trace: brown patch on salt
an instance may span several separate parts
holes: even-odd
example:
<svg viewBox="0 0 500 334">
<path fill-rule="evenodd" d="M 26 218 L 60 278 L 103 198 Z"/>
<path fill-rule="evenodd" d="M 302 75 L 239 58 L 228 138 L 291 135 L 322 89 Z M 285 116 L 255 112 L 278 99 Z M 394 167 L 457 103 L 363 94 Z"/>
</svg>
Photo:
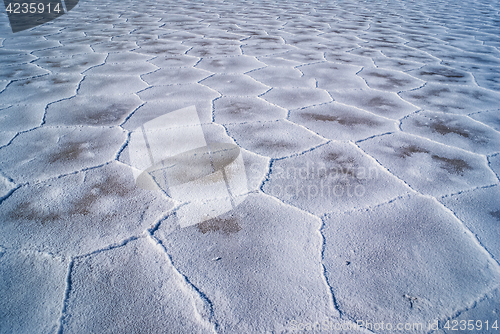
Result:
<svg viewBox="0 0 500 334">
<path fill-rule="evenodd" d="M 497 211 L 490 211 L 489 214 L 497 220 L 500 221 L 500 210 L 495 210 Z"/>
<path fill-rule="evenodd" d="M 48 160 L 49 163 L 65 162 L 77 159 L 83 152 L 88 151 L 86 143 L 82 142 L 74 142 L 72 143 L 66 143 L 61 145 L 61 149 L 50 156 Z"/>
<path fill-rule="evenodd" d="M 425 149 L 419 147 L 415 145 L 409 145 L 409 146 L 394 148 L 395 152 L 402 158 L 410 157 L 411 156 L 415 153 L 429 153 L 429 151 Z"/>
<path fill-rule="evenodd" d="M 196 225 L 198 229 L 201 233 L 205 234 L 209 232 L 219 232 L 223 233 L 227 235 L 239 232 L 242 229 L 238 222 L 238 218 L 230 216 L 226 218 L 217 217 L 203 222 Z"/>
<path fill-rule="evenodd" d="M 465 161 L 461 159 L 452 159 L 443 157 L 436 155 L 431 155 L 432 159 L 444 163 L 444 166 L 441 166 L 441 168 L 451 173 L 463 175 L 464 170 L 472 170 L 472 167 Z"/>
<path fill-rule="evenodd" d="M 358 117 L 347 117 L 328 115 L 312 113 L 303 113 L 302 117 L 318 121 L 329 122 L 335 122 L 341 125 L 352 127 L 352 126 L 364 124 L 365 125 L 375 125 L 372 121 Z"/>
<path fill-rule="evenodd" d="M 11 219 L 16 221 L 20 220 L 39 221 L 43 226 L 45 222 L 52 222 L 60 219 L 61 217 L 58 212 L 43 211 L 37 208 L 33 207 L 31 203 L 27 202 L 22 202 L 17 205 L 15 209 L 11 211 L 6 216 Z"/>
</svg>

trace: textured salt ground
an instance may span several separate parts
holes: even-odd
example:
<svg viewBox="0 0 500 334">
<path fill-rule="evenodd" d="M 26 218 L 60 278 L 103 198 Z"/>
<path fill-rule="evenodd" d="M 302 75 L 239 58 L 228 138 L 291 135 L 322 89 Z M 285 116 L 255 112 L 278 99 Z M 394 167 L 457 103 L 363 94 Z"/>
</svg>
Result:
<svg viewBox="0 0 500 334">
<path fill-rule="evenodd" d="M 204 313 L 206 307 L 193 290 L 185 289 L 183 279 L 165 256 L 162 248 L 151 241 L 143 238 L 130 242 L 122 247 L 112 249 L 105 253 L 96 254 L 95 256 L 79 258 L 73 265 L 72 280 L 73 289 L 68 298 L 67 309 L 69 314 L 82 314 L 82 317 L 71 317 L 67 319 L 66 331 L 75 333 L 108 332 L 111 327 L 113 332 L 147 332 L 194 333 L 210 332 L 212 325 L 200 318 L 198 312 Z M 126 295 L 121 294 L 126 289 Z"/>
<path fill-rule="evenodd" d="M 291 111 L 288 119 L 296 124 L 300 124 L 326 138 L 334 140 L 359 140 L 381 133 L 391 132 L 397 130 L 397 122 L 386 119 L 352 106 L 342 104 L 334 101 L 333 102 Z"/>
<path fill-rule="evenodd" d="M 452 305 L 456 303 L 471 304 L 476 300 L 476 296 L 486 294 L 499 278 L 495 260 L 484 258 L 485 251 L 477 246 L 477 242 L 470 237 L 470 233 L 435 200 L 419 196 L 387 204 L 369 210 L 354 212 L 347 215 L 333 215 L 328 217 L 324 229 L 325 240 L 331 243 L 325 248 L 327 276 L 334 286 L 333 290 L 337 292 L 340 309 L 358 319 L 363 318 L 371 322 L 410 323 L 418 322 L 426 324 L 434 321 L 436 312 L 456 312 Z M 406 219 L 399 219 L 399 215 L 404 215 Z M 359 232 L 353 235 L 352 228 Z M 357 303 L 360 299 L 364 300 L 363 304 Z"/>
<path fill-rule="evenodd" d="M 2 333 L 28 333 L 32 332 L 47 333 L 53 333 L 57 332 L 59 318 L 65 292 L 67 265 L 62 257 L 54 257 L 43 253 L 4 249 L 0 247 L 0 275 L 2 282 L 0 289 L 2 297 L 0 301 L 1 309 L 0 313 L 2 321 Z M 26 285 L 38 287 L 35 289 L 26 289 Z"/>
<path fill-rule="evenodd" d="M 478 187 L 491 185 L 496 183 L 498 179 L 488 166 L 487 159 L 483 156 L 464 151 L 406 134 L 391 135 L 369 139 L 360 143 L 360 147 L 370 154 L 390 171 L 410 185 L 414 189 L 421 193 L 436 196 L 460 192 Z"/>
<path fill-rule="evenodd" d="M 500 277 L 498 231 L 500 163 L 499 79 L 500 68 L 498 4 L 479 0 L 464 5 L 458 2 L 320 3 L 287 2 L 277 3 L 208 1 L 174 3 L 93 1 L 83 2 L 58 20 L 12 35 L 5 12 L 0 17 L 0 333 L 158 332 L 163 333 L 285 333 L 306 331 L 308 323 L 415 322 L 439 321 L 440 329 L 415 332 L 449 334 L 443 327 L 446 321 L 474 319 L 493 322 L 500 312 L 499 295 Z M 189 203 L 135 187 L 129 149 L 138 127 L 162 115 L 194 104 L 207 140 L 240 146 L 248 192 L 240 205 L 214 219 L 180 229 L 178 219 Z M 381 328 L 344 333 L 389 333 Z M 207 201 L 211 205 L 223 207 L 222 199 Z"/>
</svg>

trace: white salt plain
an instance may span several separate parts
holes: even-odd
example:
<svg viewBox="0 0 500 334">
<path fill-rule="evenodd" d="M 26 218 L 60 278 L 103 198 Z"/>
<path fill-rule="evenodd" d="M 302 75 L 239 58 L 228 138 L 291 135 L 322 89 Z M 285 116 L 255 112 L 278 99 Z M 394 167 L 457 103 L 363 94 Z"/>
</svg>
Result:
<svg viewBox="0 0 500 334">
<path fill-rule="evenodd" d="M 500 333 L 500 1 L 492 1 L 226 1 L 81 1 L 75 8 L 58 19 L 26 31 L 12 33 L 5 10 L 0 12 L 0 333 L 332 333 Z M 137 153 L 130 147 L 139 130 L 165 114 L 194 105 L 205 141 L 236 145 L 244 164 L 223 177 L 227 185 L 240 172 L 246 193 L 223 198 L 203 198 L 196 214 L 223 212 L 216 217 L 179 226 L 179 217 L 193 212 L 193 203 L 169 196 L 168 192 L 142 189 L 135 184 Z M 210 183 L 194 183 L 193 199 L 210 191 Z M 164 124 L 150 131 L 150 137 L 173 126 Z M 187 123 L 186 134 L 197 130 Z M 188 166 L 187 175 L 199 166 Z"/>
</svg>

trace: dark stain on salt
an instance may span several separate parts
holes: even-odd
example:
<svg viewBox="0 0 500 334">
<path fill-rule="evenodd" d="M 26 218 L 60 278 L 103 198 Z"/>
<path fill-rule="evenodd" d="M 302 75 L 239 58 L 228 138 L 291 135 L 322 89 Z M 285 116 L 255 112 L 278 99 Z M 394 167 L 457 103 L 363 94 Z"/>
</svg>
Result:
<svg viewBox="0 0 500 334">
<path fill-rule="evenodd" d="M 380 107 L 389 107 L 393 108 L 397 107 L 396 105 L 385 99 L 381 97 L 375 97 L 371 99 L 370 99 L 368 103 L 369 106 Z"/>
<path fill-rule="evenodd" d="M 16 208 L 7 214 L 7 217 L 11 219 L 16 221 L 20 220 L 39 221 L 43 225 L 47 222 L 52 222 L 60 219 L 61 217 L 59 213 L 48 210 L 45 212 L 34 207 L 28 202 L 21 202 Z"/>
<path fill-rule="evenodd" d="M 436 155 L 431 155 L 432 159 L 440 162 L 444 163 L 444 165 L 440 167 L 450 173 L 451 173 L 463 175 L 464 170 L 472 170 L 472 167 L 465 161 L 461 159 L 452 159 L 443 157 Z"/>
<path fill-rule="evenodd" d="M 422 70 L 419 74 L 423 76 L 432 76 L 436 75 L 441 76 L 448 78 L 463 78 L 466 76 L 465 75 L 457 71 L 451 70 L 452 69 L 440 68 L 433 68 L 432 71 L 428 71 Z"/>
<path fill-rule="evenodd" d="M 375 77 L 386 79 L 388 82 L 388 83 L 384 85 L 384 83 L 382 86 L 387 88 L 393 86 L 399 87 L 400 86 L 408 83 L 411 81 L 404 79 L 398 79 L 392 76 L 387 74 L 380 73 L 374 72 L 376 73 L 370 73 L 370 76 Z"/>
<path fill-rule="evenodd" d="M 292 143 L 281 140 L 259 140 L 257 144 L 256 142 L 255 148 L 257 149 L 262 148 L 267 148 L 286 149 L 284 150 L 291 149 L 295 149 L 296 147 L 297 146 Z"/>
<path fill-rule="evenodd" d="M 80 115 L 80 117 L 75 117 L 86 124 L 101 125 L 110 125 L 115 123 L 122 119 L 123 116 L 129 113 L 130 109 L 125 105 L 114 103 L 104 109 L 90 110 L 87 115 Z"/>
<path fill-rule="evenodd" d="M 430 126 L 432 130 L 441 134 L 441 135 L 445 135 L 450 133 L 454 133 L 459 135 L 465 138 L 469 138 L 469 133 L 465 132 L 465 131 L 458 127 L 454 127 L 446 125 L 443 121 L 436 121 Z"/>
<path fill-rule="evenodd" d="M 236 103 L 232 103 L 230 107 L 228 108 L 230 113 L 233 114 L 248 114 L 248 113 L 252 108 L 253 107 L 249 104 L 237 102 Z"/>
<path fill-rule="evenodd" d="M 72 143 L 66 143 L 61 145 L 61 149 L 54 154 L 49 157 L 48 161 L 49 163 L 64 162 L 75 160 L 80 156 L 83 152 L 88 150 L 88 148 L 85 148 L 85 143 L 74 142 Z"/>
<path fill-rule="evenodd" d="M 117 196 L 123 198 L 127 197 L 132 190 L 124 185 L 122 180 L 117 177 L 107 176 L 104 180 L 97 183 L 82 195 L 71 201 L 69 209 L 65 210 L 56 205 L 39 208 L 28 202 L 22 202 L 15 207 L 12 211 L 7 214 L 7 217 L 16 221 L 25 220 L 37 222 L 42 225 L 60 220 L 76 215 L 88 216 L 96 213 L 93 205 L 101 201 L 106 197 L 113 197 Z M 112 215 L 114 213 L 109 213 L 106 216 Z"/>
<path fill-rule="evenodd" d="M 494 218 L 499 221 L 500 221 L 500 210 L 495 210 L 497 211 L 490 211 L 489 214 Z"/>
<path fill-rule="evenodd" d="M 330 122 L 335 122 L 341 125 L 352 127 L 352 126 L 364 124 L 367 125 L 375 125 L 369 120 L 357 117 L 347 117 L 349 118 L 339 116 L 327 115 L 312 113 L 303 113 L 302 117 L 310 119 L 317 121 Z"/>
<path fill-rule="evenodd" d="M 329 169 L 330 173 L 334 172 L 334 173 L 343 175 L 345 177 L 349 176 L 359 181 L 356 171 L 357 167 L 354 157 L 346 157 L 334 152 L 329 152 L 323 156 L 323 160 L 326 161 L 327 168 Z"/>
<path fill-rule="evenodd" d="M 396 153 L 402 158 L 410 157 L 411 156 L 415 153 L 429 153 L 429 151 L 425 149 L 419 147 L 415 145 L 410 145 L 408 146 L 395 148 Z"/>
<path fill-rule="evenodd" d="M 227 235 L 239 232 L 242 229 L 238 222 L 238 218 L 231 216 L 225 218 L 221 217 L 217 217 L 197 224 L 197 228 L 201 233 L 205 234 L 209 232 L 219 232 Z"/>
<path fill-rule="evenodd" d="M 124 198 L 131 192 L 131 189 L 127 188 L 117 177 L 107 176 L 103 181 L 96 184 L 88 191 L 81 197 L 76 201 L 72 203 L 72 208 L 67 212 L 71 215 L 89 215 L 93 213 L 92 206 L 97 202 L 101 200 L 105 197 L 111 197 L 116 196 Z"/>
<path fill-rule="evenodd" d="M 57 84 L 65 84 L 70 82 L 69 80 L 65 80 L 61 79 L 58 77 L 51 79 L 52 83 Z"/>
</svg>

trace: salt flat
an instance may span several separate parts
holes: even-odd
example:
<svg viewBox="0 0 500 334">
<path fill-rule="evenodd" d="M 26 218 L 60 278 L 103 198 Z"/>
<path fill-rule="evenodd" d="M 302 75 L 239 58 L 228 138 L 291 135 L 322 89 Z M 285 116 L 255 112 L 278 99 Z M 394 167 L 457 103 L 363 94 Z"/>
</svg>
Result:
<svg viewBox="0 0 500 334">
<path fill-rule="evenodd" d="M 274 1 L 80 1 L 76 7 L 58 19 L 26 31 L 12 33 L 4 10 L 0 16 L 0 333 L 369 333 L 500 333 L 500 1 Z M 162 189 L 158 170 L 173 175 Z M 159 160 L 171 169 L 159 169 Z"/>
</svg>

